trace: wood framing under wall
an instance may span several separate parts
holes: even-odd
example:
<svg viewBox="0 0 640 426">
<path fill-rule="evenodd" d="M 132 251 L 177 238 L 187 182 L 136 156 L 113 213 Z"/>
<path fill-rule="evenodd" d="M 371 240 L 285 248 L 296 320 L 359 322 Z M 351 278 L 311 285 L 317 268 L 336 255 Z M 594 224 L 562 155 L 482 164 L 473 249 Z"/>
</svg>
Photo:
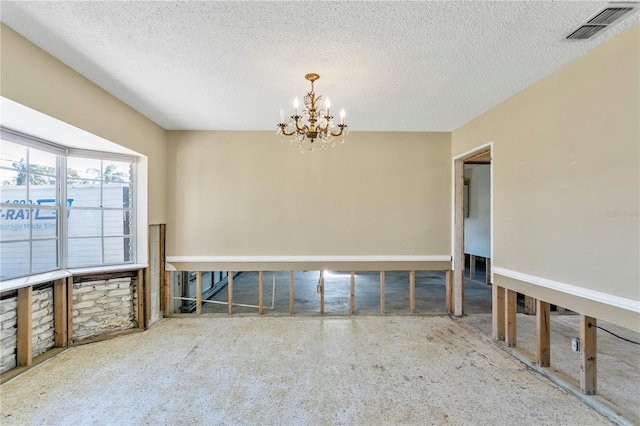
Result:
<svg viewBox="0 0 640 426">
<path fill-rule="evenodd" d="M 32 363 L 32 300 L 33 286 L 29 286 L 18 289 L 17 304 L 17 329 L 16 340 L 17 346 L 16 350 L 17 366 L 22 367 L 29 367 Z"/>
<path fill-rule="evenodd" d="M 385 314 L 385 271 L 380 271 L 380 310 L 381 314 Z"/>
<path fill-rule="evenodd" d="M 505 288 L 494 285 L 492 287 L 492 330 L 493 338 L 498 341 L 503 341 L 505 337 Z"/>
<path fill-rule="evenodd" d="M 290 306 L 290 310 L 289 308 L 290 315 L 293 315 L 294 311 L 294 276 L 293 271 L 289 271 L 289 277 L 290 297 L 290 302 L 289 300 Z"/>
<path fill-rule="evenodd" d="M 537 364 L 541 367 L 550 367 L 550 304 L 540 300 L 537 300 L 536 312 L 536 352 Z"/>
<path fill-rule="evenodd" d="M 350 278 L 350 310 L 351 314 L 355 314 L 355 271 L 351 271 Z"/>
<path fill-rule="evenodd" d="M 580 377 L 581 391 L 588 395 L 596 394 L 597 390 L 597 335 L 596 331 L 597 319 L 588 316 L 581 315 L 580 320 L 580 365 L 581 373 Z"/>
<path fill-rule="evenodd" d="M 67 331 L 67 313 L 68 315 L 67 306 L 67 286 L 64 279 L 55 280 L 53 287 L 54 319 L 54 344 L 56 348 L 61 348 L 66 347 L 68 342 Z"/>
<path fill-rule="evenodd" d="M 138 295 L 145 292 L 143 270 L 135 270 L 109 273 L 101 273 L 78 276 L 71 276 L 48 282 L 40 283 L 36 285 L 23 287 L 3 293 L 3 297 L 14 292 L 16 296 L 16 368 L 0 374 L 0 382 L 4 382 L 20 374 L 35 365 L 48 359 L 71 345 L 81 344 L 108 339 L 120 335 L 140 331 L 144 325 L 139 329 L 131 329 L 89 338 L 78 342 L 74 340 L 73 331 L 73 306 L 74 282 L 80 283 L 130 277 L 138 277 Z M 52 291 L 53 317 L 53 348 L 47 350 L 36 357 L 33 357 L 33 291 L 50 287 Z M 138 311 L 139 318 L 148 317 L 149 313 L 144 311 L 144 306 L 139 296 L 138 310 L 141 306 L 143 311 Z"/>
<path fill-rule="evenodd" d="M 512 290 L 507 289 L 505 293 L 505 320 L 506 324 L 505 333 L 505 342 L 508 347 L 516 346 L 517 338 L 516 316 L 517 312 L 517 292 Z"/>
</svg>

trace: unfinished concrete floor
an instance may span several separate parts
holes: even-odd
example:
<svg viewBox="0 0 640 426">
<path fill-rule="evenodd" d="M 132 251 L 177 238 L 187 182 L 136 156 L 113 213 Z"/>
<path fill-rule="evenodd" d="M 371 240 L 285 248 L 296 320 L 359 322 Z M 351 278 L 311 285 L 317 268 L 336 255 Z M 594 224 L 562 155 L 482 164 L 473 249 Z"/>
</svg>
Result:
<svg viewBox="0 0 640 426">
<path fill-rule="evenodd" d="M 445 273 L 440 271 L 416 271 L 415 283 L 416 313 L 445 313 Z M 325 313 L 336 314 L 350 314 L 350 271 L 325 271 Z M 277 272 L 264 272 L 264 314 L 289 314 L 289 271 L 279 271 Z M 304 313 L 318 313 L 320 308 L 320 295 L 317 290 L 320 275 L 320 271 L 295 271 L 294 276 L 294 312 L 299 314 Z M 380 314 L 380 272 L 355 272 L 355 296 L 356 314 Z M 388 271 L 385 275 L 385 313 L 409 313 L 409 271 Z M 480 282 L 467 279 L 465 283 L 465 313 L 491 313 L 491 286 Z M 258 305 L 258 272 L 242 272 L 233 279 L 233 304 Z M 227 305 L 210 303 L 203 303 L 203 313 L 228 313 Z M 227 288 L 225 287 L 211 299 L 222 303 L 227 302 L 228 298 Z M 257 313 L 257 308 L 234 306 L 234 313 Z"/>
<path fill-rule="evenodd" d="M 6 425 L 40 424 L 47 425 L 95 424 L 123 425 L 150 424 L 293 424 L 413 425 L 432 424 L 513 424 L 524 425 L 555 424 L 595 425 L 610 424 L 607 419 L 575 397 L 519 362 L 469 325 L 444 317 L 406 316 L 363 316 L 356 317 L 285 316 L 263 317 L 210 317 L 165 319 L 147 331 L 98 343 L 70 348 L 1 386 L 1 424 Z"/>
</svg>

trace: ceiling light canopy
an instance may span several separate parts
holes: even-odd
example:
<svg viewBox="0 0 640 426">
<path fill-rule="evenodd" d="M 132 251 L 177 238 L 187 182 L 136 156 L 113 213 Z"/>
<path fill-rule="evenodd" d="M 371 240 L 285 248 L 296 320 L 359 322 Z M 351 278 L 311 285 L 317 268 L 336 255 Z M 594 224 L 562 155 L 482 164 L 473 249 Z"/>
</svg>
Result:
<svg viewBox="0 0 640 426">
<path fill-rule="evenodd" d="M 348 132 L 347 126 L 344 122 L 345 113 L 344 109 L 341 110 L 340 117 L 340 124 L 335 125 L 333 121 L 333 116 L 330 115 L 330 101 L 327 97 L 324 104 L 325 108 L 320 110 L 315 104 L 321 100 L 322 95 L 316 96 L 314 89 L 314 82 L 321 77 L 317 74 L 313 73 L 305 74 L 305 78 L 311 82 L 311 90 L 305 95 L 304 100 L 305 108 L 302 113 L 302 115 L 298 115 L 299 102 L 297 96 L 294 101 L 294 115 L 291 116 L 288 123 L 285 122 L 284 111 L 280 109 L 280 122 L 276 134 L 283 136 L 291 136 L 290 144 L 296 144 L 302 154 L 308 149 L 312 153 L 314 149 L 314 141 L 318 139 L 321 149 L 327 149 L 328 146 L 335 146 L 335 137 L 341 136 L 341 143 L 344 143 L 344 139 Z"/>
</svg>

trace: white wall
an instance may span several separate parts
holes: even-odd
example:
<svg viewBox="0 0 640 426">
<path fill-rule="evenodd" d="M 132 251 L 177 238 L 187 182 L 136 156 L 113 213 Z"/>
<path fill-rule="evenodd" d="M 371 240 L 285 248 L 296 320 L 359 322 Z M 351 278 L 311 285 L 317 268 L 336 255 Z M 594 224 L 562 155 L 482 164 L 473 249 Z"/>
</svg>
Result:
<svg viewBox="0 0 640 426">
<path fill-rule="evenodd" d="M 469 217 L 465 218 L 464 225 L 464 253 L 487 258 L 491 258 L 490 235 L 490 164 L 473 164 L 471 165 L 465 165 L 465 177 L 469 182 Z"/>
</svg>

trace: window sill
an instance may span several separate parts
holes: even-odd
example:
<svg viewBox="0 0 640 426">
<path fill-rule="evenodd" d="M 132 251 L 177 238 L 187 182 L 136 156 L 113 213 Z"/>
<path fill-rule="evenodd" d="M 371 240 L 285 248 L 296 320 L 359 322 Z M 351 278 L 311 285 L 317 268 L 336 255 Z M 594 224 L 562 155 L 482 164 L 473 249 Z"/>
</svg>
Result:
<svg viewBox="0 0 640 426">
<path fill-rule="evenodd" d="M 24 277 L 9 279 L 0 282 L 0 292 L 8 291 L 39 284 L 69 277 L 99 273 L 119 272 L 123 271 L 136 270 L 147 268 L 148 264 L 121 264 L 99 267 L 79 268 L 64 270 L 58 270 L 45 273 L 35 274 Z"/>
<path fill-rule="evenodd" d="M 46 282 L 53 281 L 71 276 L 73 275 L 67 270 L 58 270 L 50 272 L 35 274 L 23 277 L 10 279 L 0 282 L 0 291 L 3 292 Z"/>
</svg>

